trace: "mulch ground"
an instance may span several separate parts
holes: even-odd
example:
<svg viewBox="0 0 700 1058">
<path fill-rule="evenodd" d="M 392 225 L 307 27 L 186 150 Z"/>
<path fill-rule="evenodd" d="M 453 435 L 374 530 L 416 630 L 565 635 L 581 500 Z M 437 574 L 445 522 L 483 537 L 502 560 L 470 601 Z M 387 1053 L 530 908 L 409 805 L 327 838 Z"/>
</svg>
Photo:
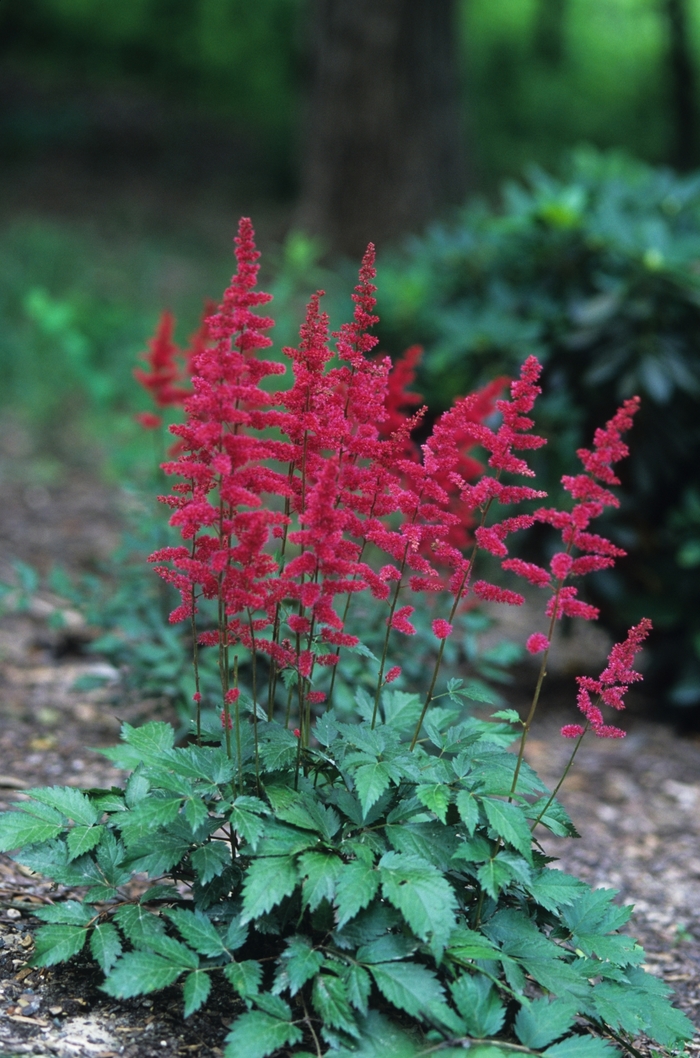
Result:
<svg viewBox="0 0 700 1058">
<path fill-rule="evenodd" d="M 637 906 L 629 931 L 645 945 L 648 969 L 673 986 L 678 1004 L 700 1029 L 700 737 L 679 737 L 672 728 L 646 718 L 642 698 L 625 717 L 628 736 L 624 741 L 592 741 L 581 749 L 561 796 L 583 837 L 578 841 L 545 840 L 546 851 L 560 858 L 558 866 L 594 884 L 619 889 L 621 900 Z M 229 991 L 213 994 L 205 1009 L 184 1022 L 177 986 L 146 999 L 116 1002 L 99 991 L 100 976 L 91 962 L 75 959 L 67 966 L 35 971 L 25 964 L 33 949 L 33 909 L 66 894 L 3 856 L 0 860 L 0 1055 L 45 1054 L 68 1058 L 114 1058 L 118 1055 L 212 1058 L 222 1053 L 227 1029 L 237 1009 Z M 0 617 L 0 811 L 34 785 L 108 786 L 124 778 L 95 750 L 115 743 L 121 719 L 136 723 L 148 717 L 152 702 L 125 701 L 119 690 L 118 673 L 82 650 L 78 618 L 68 637 L 51 629 L 50 616 L 55 600 L 40 590 L 28 612 Z M 60 488 L 27 484 L 15 473 L 0 483 L 0 579 L 11 570 L 11 557 L 39 563 L 44 570 L 56 557 L 74 569 L 88 567 L 114 547 L 120 517 L 109 495 L 87 480 L 64 481 Z M 563 705 L 559 680 L 555 678 L 529 744 L 529 760 L 547 782 L 555 783 L 566 761 L 569 745 L 558 735 L 561 724 L 572 720 L 571 697 Z M 93 673 L 114 678 L 98 690 L 76 691 L 77 678 Z M 700 1032 L 689 1052 L 700 1054 Z"/>
</svg>

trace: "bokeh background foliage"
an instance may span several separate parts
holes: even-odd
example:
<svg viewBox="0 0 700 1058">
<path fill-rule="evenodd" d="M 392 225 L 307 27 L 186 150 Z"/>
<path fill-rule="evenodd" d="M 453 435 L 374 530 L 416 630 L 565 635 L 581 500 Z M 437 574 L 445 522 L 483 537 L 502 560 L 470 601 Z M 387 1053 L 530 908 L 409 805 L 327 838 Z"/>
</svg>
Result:
<svg viewBox="0 0 700 1058">
<path fill-rule="evenodd" d="M 457 5 L 461 86 L 473 168 L 482 187 L 534 160 L 555 164 L 563 147 L 586 139 L 602 146 L 623 146 L 650 162 L 668 159 L 675 122 L 670 114 L 672 86 L 669 65 L 669 4 L 656 0 L 461 0 Z M 143 0 L 5 0 L 0 15 L 4 69 L 34 74 L 53 84 L 144 87 L 166 98 L 235 122 L 268 145 L 291 177 L 295 167 L 293 158 L 313 4 L 305 0 Z M 89 133 L 89 117 L 68 99 L 58 100 L 50 120 L 28 106 L 5 114 L 3 131 L 17 149 L 40 149 L 45 139 L 76 139 Z M 696 50 L 700 43 L 700 6 L 694 2 L 687 4 L 688 47 Z"/>
<path fill-rule="evenodd" d="M 560 474 L 572 471 L 571 452 L 633 391 L 644 397 L 624 477 L 624 506 L 606 528 L 631 555 L 616 571 L 593 579 L 595 600 L 616 636 L 646 612 L 656 623 L 650 684 L 684 718 L 700 714 L 700 474 L 699 390 L 700 238 L 699 113 L 700 0 L 443 0 L 454 21 L 456 128 L 464 147 L 462 203 L 447 204 L 378 237 L 382 346 L 394 356 L 418 340 L 426 349 L 418 385 L 435 415 L 458 393 L 518 364 L 532 351 L 545 363 L 545 392 L 537 422 L 549 438 L 546 488 L 556 495 Z M 264 253 L 264 286 L 274 291 L 277 347 L 294 341 L 308 292 L 323 286 L 334 327 L 350 316 L 348 290 L 355 270 L 337 233 L 303 230 L 308 163 L 317 129 L 313 89 L 319 46 L 328 46 L 338 0 L 43 0 L 4 0 L 0 10 L 0 395 L 7 453 L 33 449 L 35 473 L 50 481 L 76 465 L 118 480 L 148 475 L 152 454 L 133 420 L 133 410 L 146 407 L 131 372 L 163 307 L 176 310 L 180 343 L 196 328 L 205 298 L 218 296 L 231 273 L 230 238 L 239 214 L 253 215 Z M 426 0 L 395 0 L 385 10 L 416 18 Z M 529 534 L 522 546 L 542 558 L 550 545 L 546 535 Z M 339 126 L 362 103 L 349 92 Z M 361 154 L 348 179 L 377 160 Z"/>
</svg>

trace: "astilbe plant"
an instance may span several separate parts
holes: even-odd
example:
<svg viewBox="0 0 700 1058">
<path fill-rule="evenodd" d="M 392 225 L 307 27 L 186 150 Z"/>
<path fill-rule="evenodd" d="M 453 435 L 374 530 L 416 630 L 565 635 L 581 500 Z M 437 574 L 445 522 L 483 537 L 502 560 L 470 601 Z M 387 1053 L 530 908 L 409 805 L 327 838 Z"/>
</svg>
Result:
<svg viewBox="0 0 700 1058">
<path fill-rule="evenodd" d="M 642 1034 L 673 1048 L 693 1033 L 689 1021 L 668 1003 L 666 986 L 641 968 L 645 953 L 621 931 L 632 909 L 614 904 L 615 890 L 594 889 L 549 865 L 538 832 L 578 836 L 564 808 L 523 757 L 556 624 L 563 616 L 593 619 L 596 610 L 580 599 L 572 579 L 611 564 L 621 553 L 589 526 L 616 498 L 610 490 L 637 402 L 628 401 L 580 456 L 584 472 L 563 482 L 574 500 L 568 512 L 542 507 L 493 520 L 497 507 L 542 499 L 523 454 L 542 445 L 530 416 L 538 393 L 539 363 L 530 356 L 505 400 L 494 389 L 462 398 L 439 420 L 418 459 L 409 439 L 418 419 L 385 358 L 374 358 L 374 254 L 371 246 L 362 262 L 353 319 L 331 338 L 318 293 L 311 299 L 297 348 L 284 351 L 292 366 L 292 386 L 274 391 L 268 380 L 285 369 L 260 357 L 273 321 L 257 312 L 270 298 L 256 290 L 257 258 L 250 221 L 242 220 L 236 242 L 237 271 L 192 361 L 192 393 L 184 398 L 186 422 L 171 428 L 180 445 L 164 470 L 176 480 L 166 500 L 182 542 L 159 550 L 152 560 L 182 598 L 170 619 L 191 625 L 195 671 L 201 649 L 217 651 L 220 677 L 216 728 L 202 718 L 202 690 L 197 686 L 190 741 L 178 746 L 168 724 L 123 725 L 122 743 L 105 754 L 130 775 L 121 789 L 37 788 L 0 819 L 0 846 L 27 866 L 68 887 L 86 886 L 83 898 L 58 901 L 41 909 L 33 965 L 50 966 L 88 949 L 105 975 L 104 990 L 114 998 L 147 994 L 182 979 L 185 1017 L 205 1004 L 215 978 L 240 1000 L 225 1050 L 229 1058 L 263 1058 L 276 1052 L 323 1055 L 462 1054 L 464 1045 L 485 1040 L 494 1058 L 511 1050 L 554 1058 L 604 1058 Z M 458 679 L 439 689 L 440 662 L 458 612 L 475 598 L 520 605 L 522 595 L 474 575 L 480 550 L 499 557 L 504 569 L 548 591 L 546 631 L 532 632 L 526 647 L 543 660 L 527 719 L 508 709 L 485 720 L 464 712 L 469 686 Z M 362 646 L 347 628 L 348 614 L 360 594 L 368 592 L 385 611 L 385 646 L 375 665 L 375 694 L 358 691 L 353 722 L 334 708 L 332 674 L 342 652 Z M 580 677 L 578 704 L 585 722 L 561 729 L 578 746 L 589 728 L 600 738 L 624 734 L 603 719 L 602 706 L 620 711 L 649 622 L 643 619 L 613 651 L 600 678 Z M 424 698 L 395 689 L 394 651 L 410 650 L 413 612 L 430 598 L 450 600 L 433 619 L 435 667 Z M 539 520 L 561 529 L 563 545 L 547 569 L 506 556 L 508 535 Z M 216 629 L 196 625 L 202 600 L 213 600 L 219 615 Z M 243 650 L 252 660 L 252 693 L 238 685 L 238 659 Z M 133 899 L 127 884 L 140 871 L 153 883 Z M 475 477 L 477 447 L 487 463 Z M 458 544 L 471 525 L 467 550 Z"/>
</svg>

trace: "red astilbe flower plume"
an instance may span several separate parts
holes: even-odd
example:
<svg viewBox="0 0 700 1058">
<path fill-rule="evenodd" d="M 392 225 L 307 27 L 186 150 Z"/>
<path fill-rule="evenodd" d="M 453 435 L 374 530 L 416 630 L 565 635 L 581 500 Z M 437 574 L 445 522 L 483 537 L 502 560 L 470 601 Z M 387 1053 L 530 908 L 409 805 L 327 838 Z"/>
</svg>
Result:
<svg viewBox="0 0 700 1058">
<path fill-rule="evenodd" d="M 179 527 L 184 539 L 191 541 L 191 548 L 165 549 L 152 556 L 153 561 L 170 561 L 175 570 L 159 567 L 158 571 L 180 589 L 183 603 L 170 615 L 174 622 L 192 615 L 198 590 L 208 597 L 220 596 L 231 618 L 243 611 L 268 611 L 266 580 L 277 567 L 265 550 L 271 528 L 284 520 L 282 514 L 262 507 L 261 492 L 285 494 L 287 478 L 260 463 L 277 455 L 278 442 L 249 435 L 247 429 L 264 429 L 267 425 L 265 409 L 274 399 L 258 387 L 260 378 L 285 370 L 280 365 L 251 357 L 252 353 L 272 344 L 264 333 L 273 321 L 254 312 L 254 308 L 269 301 L 271 296 L 255 290 L 258 254 L 250 221 L 243 217 L 235 243 L 238 268 L 217 312 L 207 319 L 208 340 L 192 359 L 194 393 L 184 402 L 188 422 L 170 429 L 182 441 L 183 453 L 176 461 L 164 464 L 166 473 L 179 475 L 186 480 L 173 486 L 174 495 L 164 498 L 174 511 L 170 523 Z M 230 628 L 233 634 L 247 642 L 251 635 L 249 620 L 244 629 L 240 622 Z"/>
<path fill-rule="evenodd" d="M 145 357 L 147 369 L 136 367 L 133 372 L 135 378 L 149 393 L 158 409 L 173 405 L 181 405 L 191 391 L 178 383 L 184 381 L 185 375 L 178 361 L 183 355 L 173 341 L 175 321 L 171 312 L 165 310 L 161 315 L 154 337 L 148 342 L 149 350 Z M 153 412 L 146 412 L 135 416 L 141 425 L 149 429 L 161 426 L 162 418 Z"/>
<path fill-rule="evenodd" d="M 544 439 L 529 432 L 535 424 L 527 415 L 541 390 L 537 383 L 542 368 L 535 357 L 529 357 L 521 368 L 520 378 L 511 383 L 511 400 L 496 400 L 495 405 L 504 420 L 495 432 L 483 422 L 485 405 L 495 395 L 493 386 L 480 394 L 473 394 L 461 399 L 436 424 L 432 436 L 424 447 L 426 471 L 437 484 L 446 481 L 458 488 L 462 504 L 471 515 L 478 511 L 482 514 L 482 525 L 475 531 L 476 545 L 499 555 L 508 554 L 504 542 L 509 533 L 533 524 L 533 516 L 519 515 L 487 528 L 483 523 L 486 512 L 494 501 L 509 504 L 547 495 L 530 487 L 503 484 L 500 480 L 503 471 L 534 476 L 526 461 L 516 456 L 512 450 L 535 449 L 546 443 Z M 467 590 L 466 580 L 471 573 L 471 561 L 464 557 L 461 550 L 445 540 L 435 546 L 437 556 L 454 568 L 449 588 L 458 594 Z M 484 474 L 476 484 L 470 484 L 463 472 L 462 455 L 465 443 L 480 446 L 490 453 L 488 465 L 496 471 L 495 475 Z M 478 580 L 473 587 L 476 596 L 519 605 L 523 600 L 521 596 Z"/>
<path fill-rule="evenodd" d="M 385 419 L 385 405 L 386 381 L 392 363 L 387 356 L 377 360 L 368 359 L 368 354 L 376 347 L 379 339 L 369 331 L 380 320 L 375 312 L 376 300 L 374 296 L 376 289 L 375 246 L 370 242 L 363 258 L 359 274 L 359 281 L 352 296 L 355 306 L 352 322 L 344 324 L 335 334 L 337 357 L 350 366 L 342 366 L 329 373 L 333 385 L 345 391 L 345 407 L 348 418 L 356 424 L 371 423 L 375 428 Z"/>
<path fill-rule="evenodd" d="M 629 630 L 626 640 L 613 646 L 608 658 L 608 664 L 597 680 L 589 677 L 577 677 L 578 689 L 577 704 L 591 728 L 598 737 L 609 738 L 623 738 L 626 733 L 619 728 L 605 724 L 600 705 L 606 705 L 619 711 L 624 709 L 624 697 L 631 683 L 642 679 L 642 675 L 632 668 L 635 656 L 640 650 L 652 627 L 651 621 L 645 617 L 640 623 Z M 585 732 L 585 726 L 572 724 L 563 726 L 560 733 L 567 738 L 580 738 Z M 595 703 L 591 699 L 591 693 L 598 696 Z"/>
<path fill-rule="evenodd" d="M 384 419 L 379 425 L 380 437 L 387 438 L 401 429 L 411 413 L 410 409 L 421 407 L 423 399 L 422 395 L 409 389 L 416 379 L 416 367 L 420 363 L 423 353 L 422 346 L 415 345 L 410 347 L 399 357 L 394 362 L 388 376 L 384 407 Z M 406 453 L 409 458 L 418 458 L 419 452 L 418 447 L 407 439 L 407 449 Z"/>
<path fill-rule="evenodd" d="M 579 576 L 613 566 L 616 558 L 626 553 L 605 538 L 587 531 L 591 521 L 602 514 L 606 506 L 619 507 L 619 500 L 610 490 L 601 486 L 596 478 L 610 485 L 620 484 L 612 469 L 613 464 L 627 455 L 629 450 L 619 435 L 631 427 L 633 418 L 639 406 L 639 397 L 626 400 L 605 427 L 595 431 L 593 449 L 579 449 L 577 453 L 587 473 L 562 478 L 563 485 L 576 501 L 570 512 L 549 508 L 540 508 L 534 512 L 534 519 L 561 530 L 565 550 L 555 554 L 550 561 L 549 570 L 516 558 L 502 561 L 502 568 L 522 577 L 538 587 L 549 588 L 552 593 L 545 611 L 551 622 L 550 639 L 554 621 L 566 616 L 593 620 L 598 617 L 598 609 L 578 598 L 578 588 L 565 582 L 572 576 Z"/>
</svg>

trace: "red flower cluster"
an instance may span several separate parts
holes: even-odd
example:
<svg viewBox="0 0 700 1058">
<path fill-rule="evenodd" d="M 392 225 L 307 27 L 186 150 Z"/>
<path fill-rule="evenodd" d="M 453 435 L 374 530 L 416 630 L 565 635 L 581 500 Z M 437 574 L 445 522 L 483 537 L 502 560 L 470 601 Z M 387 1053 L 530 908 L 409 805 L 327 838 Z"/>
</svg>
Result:
<svg viewBox="0 0 700 1058">
<path fill-rule="evenodd" d="M 147 371 L 140 367 L 134 369 L 134 377 L 150 394 L 156 406 L 162 408 L 171 405 L 180 405 L 191 391 L 178 384 L 183 380 L 183 370 L 177 360 L 183 355 L 173 342 L 174 318 L 170 312 L 166 311 L 161 315 L 154 338 L 149 343 L 149 350 L 145 357 L 147 365 Z M 137 415 L 137 420 L 147 429 L 157 428 L 162 422 L 162 417 L 152 412 L 145 412 Z"/>
<path fill-rule="evenodd" d="M 170 429 L 180 440 L 182 453 L 163 468 L 182 479 L 164 500 L 173 510 L 171 524 L 179 526 L 185 545 L 161 549 L 152 558 L 160 575 L 178 587 L 183 602 L 171 615 L 173 622 L 194 616 L 199 597 L 219 599 L 224 617 L 218 631 L 201 634 L 200 642 L 227 648 L 237 642 L 268 655 L 277 669 L 294 667 L 303 683 L 305 701 L 320 701 L 321 692 L 311 690 L 315 668 L 337 663 L 337 648 L 358 643 L 347 631 L 335 599 L 367 590 L 389 604 L 388 628 L 413 635 L 412 606 L 395 605 L 406 574 L 414 591 L 440 589 L 444 584 L 438 563 L 463 564 L 462 554 L 447 542 L 460 517 L 451 511 L 452 496 L 440 483 L 446 473 L 433 452 L 423 465 L 406 445 L 416 420 L 399 411 L 415 401 L 403 392 L 418 354 L 412 350 L 391 383 L 390 360 L 369 358 L 377 339 L 368 332 L 375 322 L 374 249 L 370 244 L 361 266 L 353 320 L 334 335 L 338 366 L 332 367 L 327 315 L 320 310 L 321 291 L 310 300 L 298 348 L 283 350 L 292 363 L 293 386 L 274 395 L 261 387 L 263 378 L 285 371 L 280 363 L 259 359 L 259 352 L 272 343 L 265 333 L 274 321 L 253 311 L 271 298 L 255 289 L 259 264 L 251 224 L 242 219 L 236 241 L 237 271 L 219 309 L 207 319 L 207 337 L 191 360 L 193 393 L 184 400 L 187 421 Z M 452 468 L 464 473 L 464 447 L 481 439 L 471 431 L 492 407 L 491 396 L 475 395 L 464 404 L 454 426 L 447 415 L 437 427 L 436 437 Z M 386 551 L 391 561 L 377 572 L 362 558 L 368 545 Z M 448 635 L 449 622 L 437 623 L 436 635 Z M 396 514 L 403 520 L 397 528 L 387 522 Z"/>
<path fill-rule="evenodd" d="M 374 247 L 370 244 L 361 265 L 352 320 L 330 337 L 327 315 L 321 310 L 321 290 L 310 299 L 298 347 L 283 350 L 292 367 L 291 387 L 274 392 L 263 380 L 286 372 L 282 363 L 261 358 L 273 320 L 256 312 L 271 296 L 256 290 L 259 257 L 250 220 L 243 218 L 235 242 L 237 270 L 219 308 L 208 316 L 190 354 L 192 392 L 184 398 L 176 383 L 171 317 L 166 316 L 151 347 L 150 373 L 139 373 L 160 406 L 182 398 L 187 421 L 169 429 L 179 438 L 178 455 L 162 468 L 180 479 L 163 501 L 172 508 L 171 524 L 178 527 L 184 542 L 151 555 L 159 574 L 178 588 L 182 599 L 170 620 L 195 619 L 199 598 L 219 600 L 219 628 L 199 634 L 199 643 L 219 646 L 224 702 L 238 704 L 229 688 L 228 650 L 238 644 L 268 657 L 273 675 L 267 707 L 274 705 L 274 675 L 284 669 L 295 670 L 303 737 L 307 737 L 310 706 L 325 699 L 313 686 L 318 670 L 336 665 L 340 648 L 359 643 L 344 627 L 350 599 L 366 590 L 387 606 L 387 633 L 414 634 L 413 605 L 402 603 L 400 593 L 449 590 L 454 600 L 448 617 L 432 621 L 440 658 L 457 607 L 472 591 L 477 598 L 520 604 L 523 596 L 480 580 L 469 589 L 475 553 L 480 547 L 504 558 L 508 534 L 539 519 L 561 527 L 567 549 L 552 560 L 551 572 L 517 559 L 504 559 L 503 566 L 542 586 L 554 586 L 548 611 L 553 621 L 563 614 L 595 616 L 565 579 L 611 563 L 619 549 L 586 531 L 589 521 L 616 499 L 594 479 L 616 484 L 611 465 L 627 451 L 619 437 L 637 406 L 632 400 L 595 438 L 593 451 L 580 450 L 586 473 L 564 481 L 577 502 L 570 514 L 545 509 L 485 524 L 493 502 L 508 505 L 546 495 L 532 487 L 501 482 L 503 474 L 534 475 L 521 453 L 544 445 L 529 415 L 539 391 L 540 364 L 531 356 L 510 388 L 510 399 L 496 399 L 504 380 L 457 401 L 438 421 L 420 453 L 410 436 L 422 412 L 410 412 L 420 397 L 406 393 L 420 352 L 413 348 L 393 368 L 388 358 L 370 356 L 378 340 L 369 332 L 375 323 Z M 378 676 L 377 688 L 399 677 L 398 665 L 385 670 L 386 648 Z M 551 632 L 528 640 L 531 652 L 547 650 Z M 389 559 L 378 569 L 365 558 L 377 549 Z M 470 454 L 476 446 L 487 453 L 489 473 Z M 493 429 L 484 422 L 495 410 L 502 423 Z M 480 522 L 469 542 L 464 527 Z M 475 544 L 470 559 L 463 552 L 467 542 Z M 574 545 L 584 554 L 571 558 Z"/>
<path fill-rule="evenodd" d="M 595 734 L 600 737 L 617 738 L 625 737 L 625 732 L 614 726 L 605 724 L 600 707 L 601 703 L 621 711 L 624 707 L 624 697 L 631 683 L 642 679 L 641 674 L 632 668 L 635 656 L 639 651 L 652 626 L 651 621 L 645 617 L 639 624 L 630 629 L 625 641 L 614 645 L 608 658 L 608 664 L 597 680 L 589 677 L 577 677 L 578 688 L 577 705 Z M 567 738 L 580 738 L 585 732 L 584 726 L 571 724 L 563 727 L 560 733 Z M 591 699 L 591 694 L 599 695 L 595 703 Z"/>
<path fill-rule="evenodd" d="M 588 531 L 589 522 L 601 515 L 606 506 L 620 506 L 617 497 L 598 482 L 614 485 L 620 484 L 612 469 L 613 464 L 629 453 L 620 435 L 632 426 L 632 418 L 639 406 L 639 397 L 634 397 L 626 401 L 604 428 L 596 430 L 593 450 L 580 448 L 577 453 L 587 473 L 562 477 L 562 484 L 576 501 L 570 512 L 545 507 L 535 510 L 532 520 L 543 522 L 561 530 L 565 550 L 555 554 L 550 561 L 549 570 L 517 558 L 505 558 L 501 564 L 503 569 L 512 572 L 538 587 L 549 588 L 552 593 L 545 612 L 551 620 L 549 634 L 537 633 L 528 640 L 527 649 L 534 654 L 547 649 L 555 621 L 565 616 L 594 620 L 599 615 L 597 608 L 579 599 L 577 587 L 565 583 L 568 578 L 611 567 L 617 558 L 626 553 L 603 537 Z M 506 553 L 496 526 L 476 536 L 493 554 L 502 555 Z M 581 554 L 571 555 L 575 548 Z"/>
</svg>

